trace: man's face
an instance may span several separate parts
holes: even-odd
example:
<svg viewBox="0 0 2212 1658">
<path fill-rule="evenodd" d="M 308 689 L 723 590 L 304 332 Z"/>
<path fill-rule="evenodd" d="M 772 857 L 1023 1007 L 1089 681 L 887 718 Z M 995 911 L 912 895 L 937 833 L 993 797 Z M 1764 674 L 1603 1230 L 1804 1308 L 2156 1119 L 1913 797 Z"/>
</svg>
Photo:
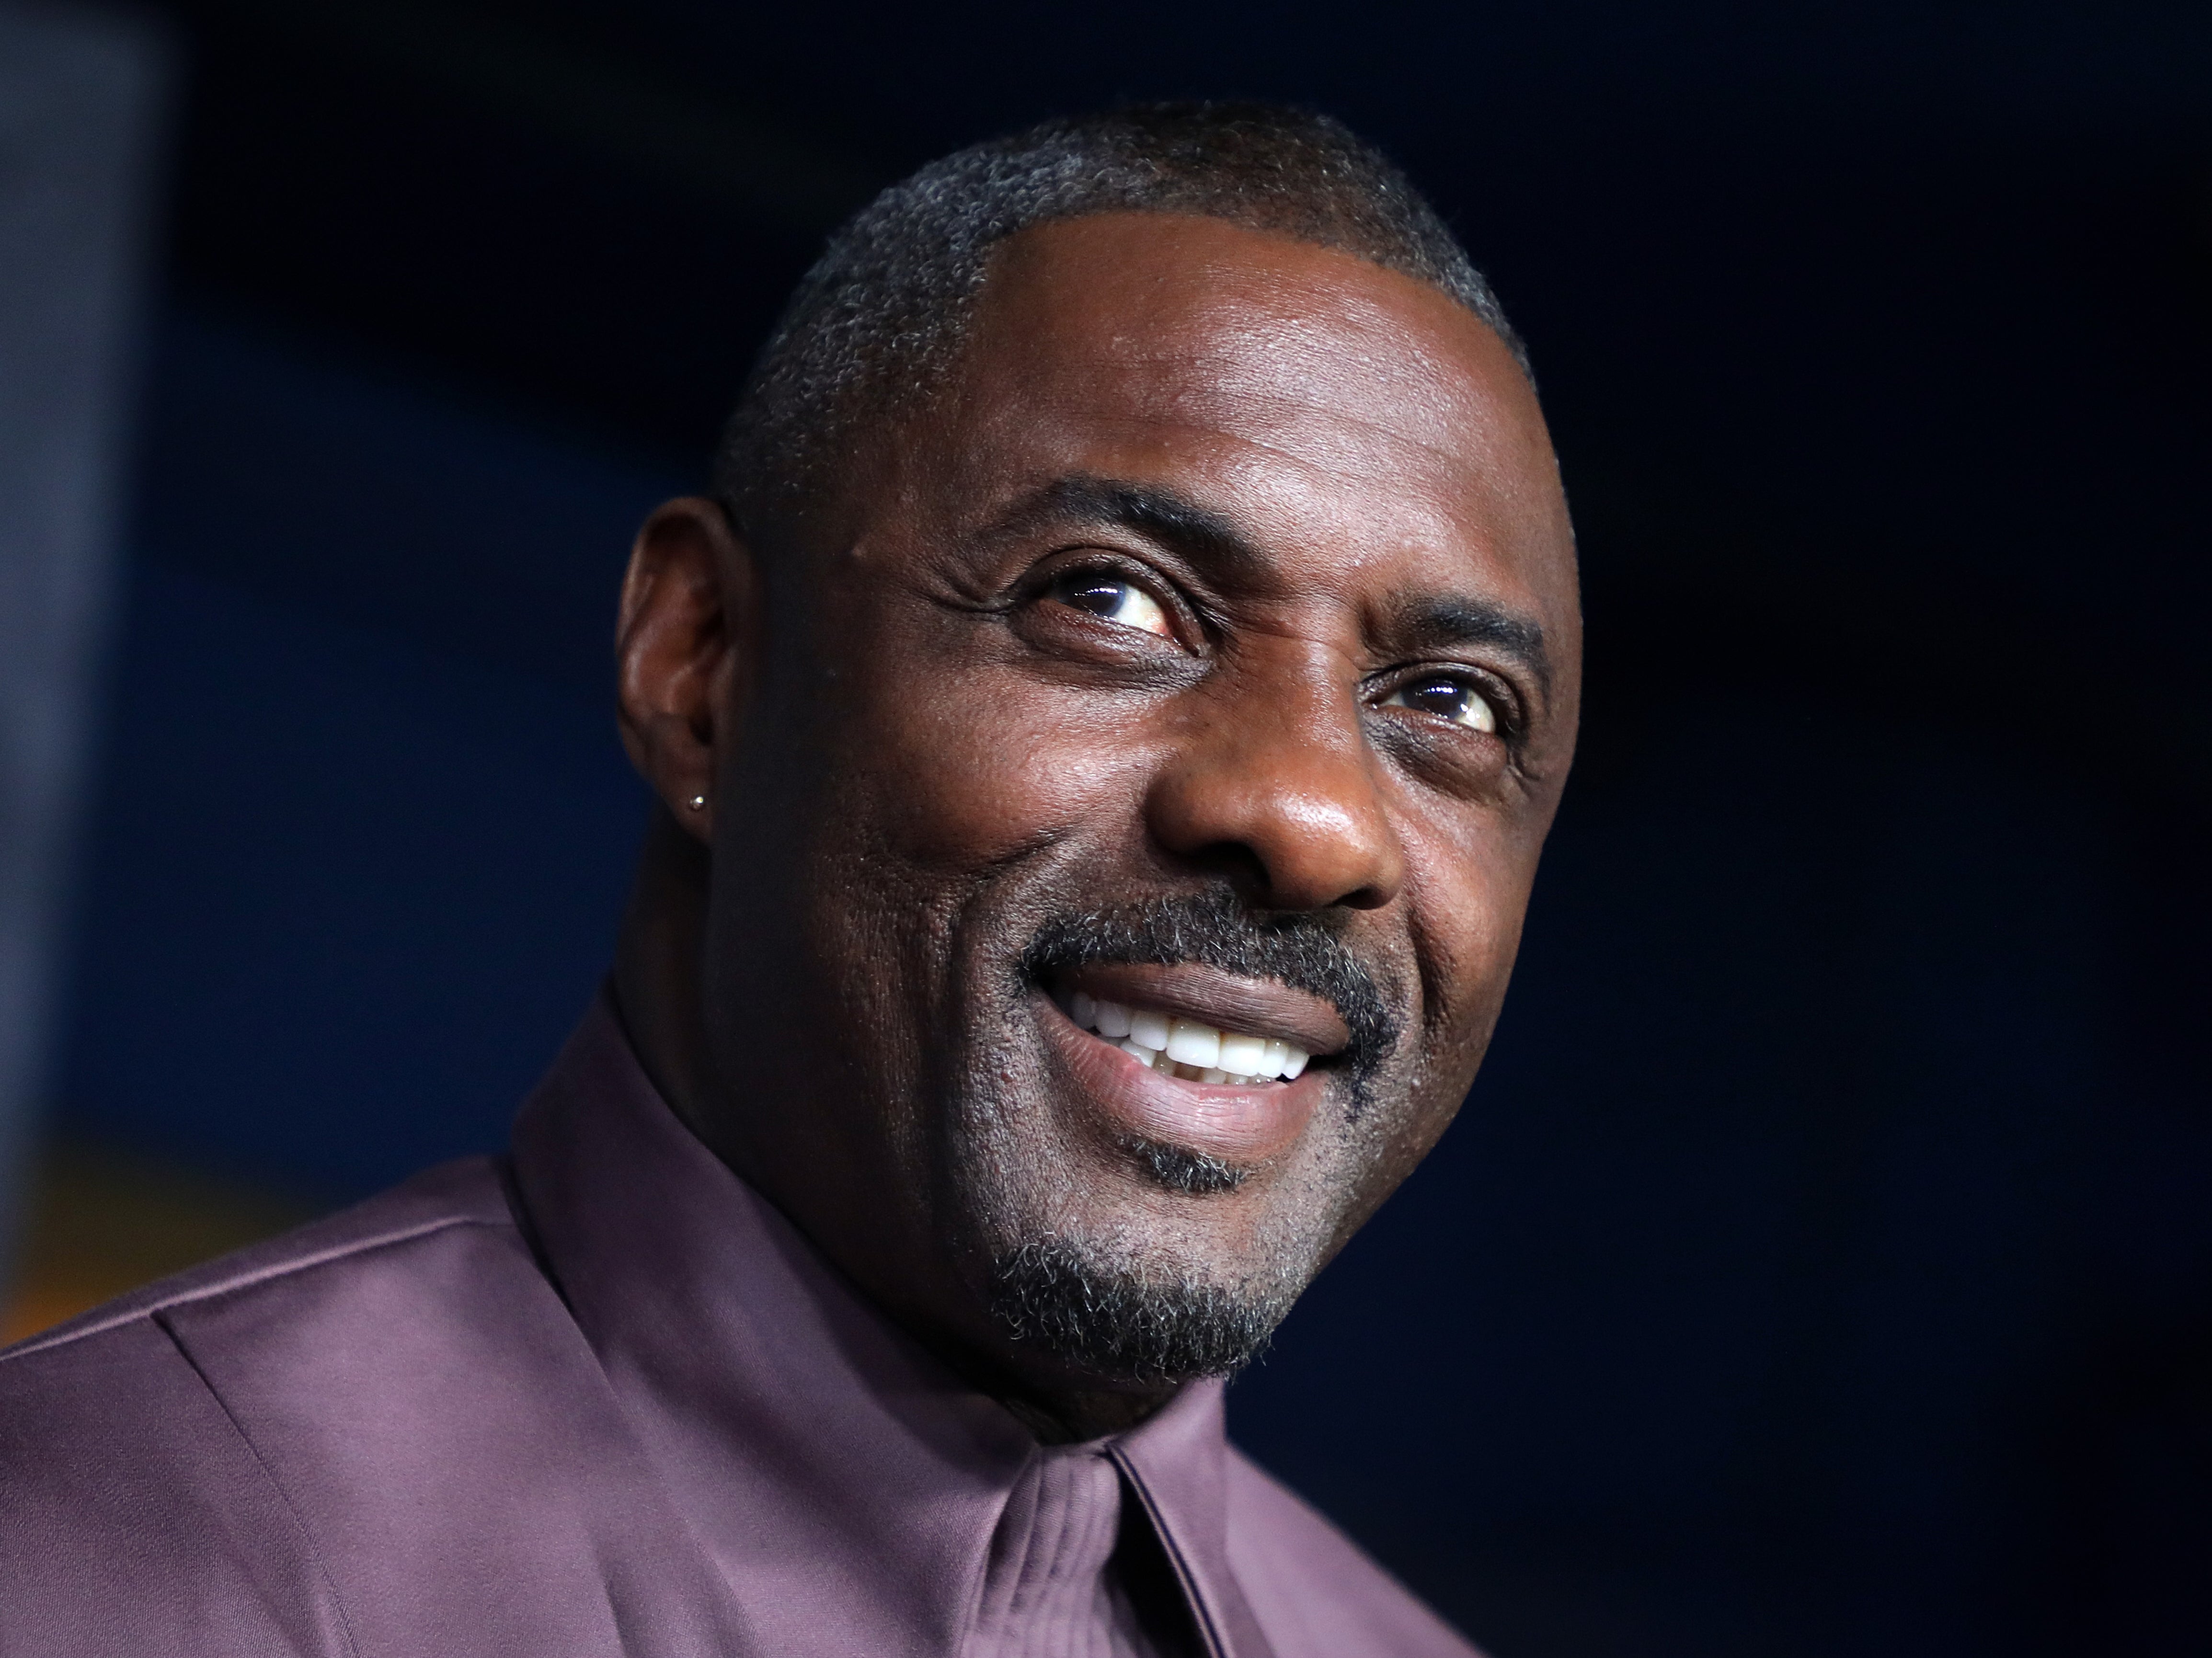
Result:
<svg viewBox="0 0 2212 1658">
<path fill-rule="evenodd" d="M 1539 852 L 1572 752 L 1580 650 L 1570 527 L 1534 397 L 1498 337 L 1443 294 L 1349 256 L 1201 218 L 1110 214 L 1033 228 L 998 250 L 961 363 L 929 414 L 855 465 L 850 489 L 767 582 L 765 650 L 739 741 L 717 748 L 704 1017 L 720 1096 L 704 1132 L 843 1267 L 912 1325 L 1017 1374 L 1115 1386 L 1232 1367 L 1442 1133 L 1469 1084 L 1500 1007 Z"/>
</svg>

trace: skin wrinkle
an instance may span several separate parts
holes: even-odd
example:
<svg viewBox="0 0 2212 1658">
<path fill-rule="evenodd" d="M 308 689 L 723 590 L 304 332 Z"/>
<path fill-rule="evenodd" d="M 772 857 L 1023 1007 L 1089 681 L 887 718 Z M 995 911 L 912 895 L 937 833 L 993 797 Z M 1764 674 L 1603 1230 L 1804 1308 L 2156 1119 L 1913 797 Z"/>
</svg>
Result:
<svg viewBox="0 0 2212 1658">
<path fill-rule="evenodd" d="M 1340 568 L 1349 573 L 1399 553 L 1475 538 L 1459 525 L 1439 525 L 1419 536 L 1407 535 L 1402 516 L 1385 527 L 1398 532 L 1395 549 L 1379 544 L 1389 538 L 1380 533 L 1366 532 L 1340 549 Z M 1503 631 L 1509 637 L 1517 623 L 1540 681 L 1548 674 L 1548 666 L 1534 647 L 1541 641 L 1542 629 L 1528 621 L 1528 601 L 1505 599 L 1486 594 L 1455 595 L 1440 592 L 1433 597 L 1440 605 L 1457 599 L 1475 609 L 1491 610 L 1509 625 Z M 1224 521 L 1222 526 L 1242 548 L 1267 538 L 1264 531 L 1256 536 L 1243 530 L 1235 520 L 1194 501 L 1181 502 L 1194 513 Z M 1341 494 L 1345 479 L 1340 477 L 1334 491 L 1310 487 L 1297 490 L 1290 501 L 1292 506 Z M 1273 518 L 1279 525 L 1283 514 L 1279 509 L 1273 513 L 1253 511 L 1249 496 L 1245 516 L 1262 525 Z M 1286 493 L 1279 483 L 1261 488 L 1281 496 Z M 1392 624 L 1385 622 L 1370 631 L 1388 633 Z M 1154 492 L 1176 499 L 1172 489 Z M 1390 608 L 1402 608 L 1403 600 Z"/>
<path fill-rule="evenodd" d="M 1193 1368 L 1232 1368 L 1443 1132 L 1494 1028 L 1536 859 L 1572 749 L 1578 646 L 1571 536 L 1542 422 L 1513 355 L 1465 308 L 1419 282 L 1351 256 L 1213 221 L 1106 214 L 1041 226 L 1004 244 L 932 417 L 893 429 L 764 561 L 780 574 L 731 593 L 743 626 L 673 615 L 656 650 L 757 637 L 763 660 L 720 673 L 724 706 L 665 665 L 625 669 L 624 738 L 672 812 L 657 821 L 616 981 L 641 1056 L 689 1124 L 900 1321 L 988 1389 L 1085 1436 L 1148 1414 Z M 1225 930 L 1202 953 L 1279 917 L 1337 946 L 1382 998 L 1388 1035 L 1310 1071 L 1311 1121 L 1233 1181 L 1187 1178 L 1202 1152 L 1164 1142 L 1156 1163 L 1066 1069 L 1064 1044 L 1087 1042 L 1046 999 L 1036 940 L 1101 946 L 1130 904 L 1211 902 Z M 1188 587 L 1214 633 L 1200 658 L 1060 604 L 1029 575 L 1093 535 Z M 1135 485 L 1232 529 L 1247 563 L 1049 519 L 1002 531 L 1038 493 L 1071 477 Z M 1509 744 L 1377 701 L 1395 663 L 1462 659 L 1490 669 L 1526 703 L 1528 732 Z M 646 526 L 636 558 L 745 570 L 754 557 L 710 502 L 675 502 Z M 1408 610 L 1456 605 L 1473 642 L 1410 641 Z M 707 896 L 704 924 L 652 924 L 653 892 Z M 1540 629 L 1553 684 L 1507 649 L 1537 636 L 1500 623 Z M 701 584 L 655 588 L 674 614 Z M 679 809 L 702 786 L 716 804 L 704 815 Z"/>
<path fill-rule="evenodd" d="M 1231 489 L 1242 488 L 1246 517 L 1253 522 L 1276 526 L 1296 522 L 1317 502 L 1335 508 L 1347 493 L 1371 485 L 1379 492 L 1393 491 L 1409 469 L 1379 459 L 1363 465 L 1318 464 L 1331 458 L 1302 453 L 1249 436 L 1225 440 L 1218 432 L 1196 423 L 1181 427 L 1165 420 L 1146 422 L 1142 429 L 1146 448 L 1194 455 L 1206 452 L 1209 470 Z M 1363 533 L 1347 537 L 1339 550 L 1347 568 L 1355 569 L 1389 553 L 1382 544 L 1389 531 L 1403 532 L 1407 517 L 1419 509 L 1409 506 Z M 1464 541 L 1469 534 L 1466 525 L 1442 525 L 1420 539 L 1433 543 Z M 1320 415 L 1322 411 L 1300 403 L 1300 412 Z M 1040 410 L 1036 423 L 1050 429 Z M 1343 463 L 1355 459 L 1348 444 Z"/>
<path fill-rule="evenodd" d="M 1285 319 L 1274 331 L 1241 325 L 1233 315 L 1219 319 L 1214 349 L 1201 354 L 1132 350 L 1125 366 L 1149 370 L 1160 406 L 1154 418 L 1163 424 L 1204 433 L 1218 430 L 1216 416 L 1224 407 L 1283 417 L 1295 414 L 1319 415 L 1335 428 L 1336 438 L 1301 459 L 1348 462 L 1363 452 L 1357 437 L 1377 438 L 1396 451 L 1412 446 L 1441 466 L 1456 468 L 1468 459 L 1463 436 L 1478 415 L 1467 398 L 1440 381 L 1438 367 L 1408 331 L 1394 324 L 1378 323 L 1370 331 L 1380 337 L 1370 349 L 1355 354 L 1363 368 L 1385 371 L 1395 361 L 1410 358 L 1431 372 L 1382 378 L 1394 404 L 1392 419 L 1369 418 L 1333 397 L 1332 377 L 1342 362 L 1341 343 L 1301 319 Z M 1255 359 L 1279 371 L 1297 361 L 1309 366 L 1304 385 L 1293 391 L 1273 380 L 1254 386 L 1249 368 Z M 1427 416 L 1423 423 L 1451 438 L 1408 433 L 1403 416 L 1418 409 Z M 1486 471 L 1507 459 L 1494 452 L 1477 454 Z M 1492 488 L 1518 486 L 1518 478 L 1488 478 Z M 1036 399 L 1047 413 L 1058 405 L 1048 392 Z"/>
<path fill-rule="evenodd" d="M 1224 566 L 1247 586 L 1262 586 L 1270 563 L 1231 517 L 1157 486 L 1079 475 L 1058 479 L 1025 498 L 978 537 L 986 542 L 1011 541 L 1043 533 L 1059 520 L 1078 533 L 1085 526 L 1129 531 L 1158 547 L 1177 550 L 1188 561 L 1193 546 L 1204 550 L 1199 562 L 1214 571 Z M 1540 625 L 1479 595 L 1438 593 L 1400 598 L 1383 609 L 1384 620 L 1368 625 L 1367 634 L 1401 640 L 1407 650 L 1485 644 L 1501 649 L 1533 677 L 1540 694 L 1548 700 L 1553 676 Z M 966 600 L 980 609 L 989 604 L 978 590 Z M 1262 618 L 1246 631 L 1271 632 Z M 1286 639 L 1297 636 L 1292 629 L 1279 626 L 1273 630 Z"/>
<path fill-rule="evenodd" d="M 1524 620 L 1501 614 L 1484 601 L 1450 598 L 1423 601 L 1436 609 L 1464 616 L 1469 610 L 1486 618 L 1480 629 L 1468 629 L 1463 623 L 1462 631 L 1486 631 L 1530 643 L 1527 647 L 1540 653 L 1541 629 Z M 1207 537 L 1218 543 L 1224 531 L 1230 531 L 1235 544 L 1235 556 L 1240 562 L 1251 562 L 1261 556 L 1217 514 L 1207 514 L 1215 521 L 1207 526 Z M 1037 494 L 1011 515 L 1018 519 L 1033 512 L 1036 499 L 1065 492 L 1064 486 L 1072 482 L 1085 487 L 1089 494 L 1097 495 L 1095 480 L 1065 480 Z M 1273 630 L 1264 626 L 1248 626 L 1243 631 L 1247 638 L 1279 630 L 1285 638 L 1297 638 L 1295 632 L 1288 629 Z M 1194 709 L 1191 717 L 1203 726 L 1218 718 L 1208 705 Z M 1352 671 L 1346 677 L 1348 682 L 1356 680 L 1364 670 L 1361 665 L 1352 665 Z M 1391 611 L 1401 613 L 1414 606 L 1410 602 L 1386 607 Z M 1548 669 L 1539 658 L 1538 673 L 1547 676 Z M 1334 647 L 1324 646 L 1322 649 L 1345 654 Z M 1525 687 L 1518 692 L 1524 701 L 1528 700 Z M 1515 762 L 1517 773 L 1522 756 L 1516 751 Z M 1233 661 L 1226 665 L 1233 670 Z"/>
</svg>

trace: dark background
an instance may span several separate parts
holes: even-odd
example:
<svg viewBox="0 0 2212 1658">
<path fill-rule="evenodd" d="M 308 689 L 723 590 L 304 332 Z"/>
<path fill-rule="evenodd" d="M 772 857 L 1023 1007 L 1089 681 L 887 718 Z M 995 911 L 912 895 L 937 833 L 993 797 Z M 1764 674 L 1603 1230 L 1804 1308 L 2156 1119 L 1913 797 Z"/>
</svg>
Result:
<svg viewBox="0 0 2212 1658">
<path fill-rule="evenodd" d="M 157 320 L 143 379 L 128 612 L 116 649 L 60 1081 L 61 1131 L 342 1199 L 448 1153 L 486 1148 L 595 986 L 644 809 L 611 732 L 607 645 L 614 589 L 634 522 L 659 495 L 693 485 L 744 365 L 823 233 L 872 190 L 939 151 L 1040 116 L 1133 94 L 1250 94 L 1316 102 L 1386 143 L 1452 217 L 1531 343 L 1583 537 L 1591 665 L 1584 738 L 1492 1060 L 1444 1145 L 1316 1289 L 1231 1405 L 1236 1433 L 1501 1658 L 1616 1655 L 2212 1653 L 2212 1107 L 2204 1090 L 2212 728 L 2205 506 L 2212 340 L 2212 9 L 2077 4 L 1037 8 L 185 0 L 165 11 L 184 56 Z"/>
</svg>

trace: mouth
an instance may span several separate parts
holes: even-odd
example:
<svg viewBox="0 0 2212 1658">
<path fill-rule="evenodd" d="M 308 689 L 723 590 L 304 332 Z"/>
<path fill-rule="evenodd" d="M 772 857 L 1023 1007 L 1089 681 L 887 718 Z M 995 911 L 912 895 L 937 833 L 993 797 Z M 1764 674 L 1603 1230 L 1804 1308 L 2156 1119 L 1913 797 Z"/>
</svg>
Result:
<svg viewBox="0 0 2212 1658">
<path fill-rule="evenodd" d="M 1242 1088 L 1261 1083 L 1292 1082 L 1304 1072 L 1312 1056 L 1304 1048 L 1279 1037 L 1224 1029 L 1197 1020 L 1175 1017 L 1161 1010 L 1095 999 L 1080 989 L 1072 993 L 1066 1011 L 1077 1026 L 1114 1043 L 1143 1066 L 1191 1082 Z"/>
<path fill-rule="evenodd" d="M 1073 1079 L 1118 1142 L 1156 1166 L 1159 1147 L 1192 1153 L 1241 1174 L 1279 1157 L 1299 1139 L 1322 1097 L 1328 1062 L 1349 1040 L 1343 1021 L 1327 1003 L 1301 992 L 1197 966 L 1094 965 L 1082 967 L 1048 987 L 1049 1000 L 1060 1017 L 1045 1016 L 1051 1036 Z"/>
</svg>

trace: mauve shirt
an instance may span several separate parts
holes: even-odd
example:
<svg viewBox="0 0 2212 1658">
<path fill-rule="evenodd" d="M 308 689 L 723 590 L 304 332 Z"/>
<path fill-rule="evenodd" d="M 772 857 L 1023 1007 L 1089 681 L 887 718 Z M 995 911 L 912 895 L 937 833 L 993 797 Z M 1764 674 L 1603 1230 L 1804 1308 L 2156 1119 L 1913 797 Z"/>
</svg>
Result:
<svg viewBox="0 0 2212 1658">
<path fill-rule="evenodd" d="M 614 1655 L 799 1658 L 1102 1658 L 1196 1651 L 1220 1658 L 1468 1655 L 1472 1649 L 1328 1524 L 1226 1443 L 1219 1383 L 1193 1384 L 1141 1428 L 1088 1444 L 1044 1447 L 1001 1406 L 963 1383 L 860 1297 L 782 1217 L 713 1157 L 657 1096 L 605 1005 L 595 1006 L 517 1121 L 511 1155 L 438 1168 L 349 1211 L 133 1294 L 0 1354 L 0 1653 L 40 1658 L 129 1655 Z"/>
</svg>

